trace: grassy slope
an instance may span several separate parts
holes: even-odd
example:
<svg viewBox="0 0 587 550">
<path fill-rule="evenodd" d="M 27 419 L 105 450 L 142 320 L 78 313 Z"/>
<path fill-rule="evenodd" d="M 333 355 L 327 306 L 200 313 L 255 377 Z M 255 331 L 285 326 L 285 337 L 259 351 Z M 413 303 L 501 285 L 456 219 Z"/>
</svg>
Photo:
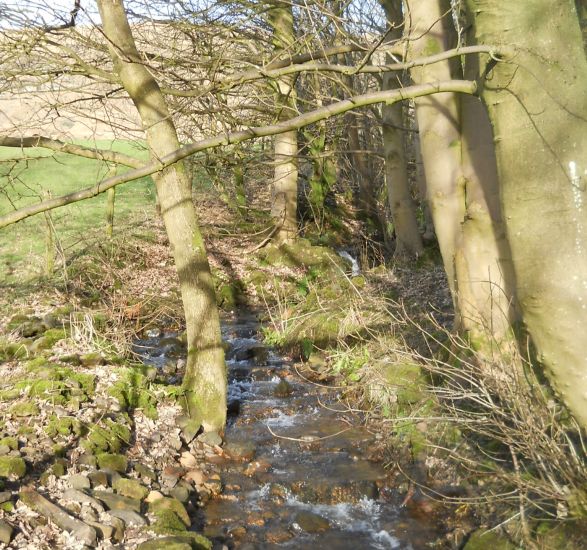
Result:
<svg viewBox="0 0 587 550">
<path fill-rule="evenodd" d="M 0 148 L 0 215 L 15 208 L 38 202 L 44 192 L 49 191 L 56 196 L 93 185 L 107 174 L 108 167 L 105 163 L 41 149 L 20 150 L 12 148 Z M 44 260 L 46 222 L 44 215 L 38 215 L 0 231 L 0 279 L 9 282 L 17 272 L 19 276 L 35 275 L 42 271 Z M 61 208 L 52 212 L 57 239 L 67 255 L 90 240 L 105 238 L 105 194 L 95 198 Z M 143 212 L 150 217 L 154 212 L 154 190 L 151 178 L 144 178 L 117 188 L 115 225 L 127 222 Z M 114 149 L 145 160 L 148 156 L 143 144 L 121 141 L 81 142 L 90 146 Z"/>
</svg>

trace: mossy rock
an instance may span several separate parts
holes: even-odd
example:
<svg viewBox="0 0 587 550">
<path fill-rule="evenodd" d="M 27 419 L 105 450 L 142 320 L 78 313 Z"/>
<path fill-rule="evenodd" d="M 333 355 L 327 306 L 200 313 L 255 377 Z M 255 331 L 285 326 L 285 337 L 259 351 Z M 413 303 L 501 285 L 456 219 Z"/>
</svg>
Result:
<svg viewBox="0 0 587 550">
<path fill-rule="evenodd" d="M 118 454 L 106 453 L 102 453 L 97 455 L 98 464 L 100 468 L 105 469 L 110 469 L 122 473 L 126 472 L 128 465 L 128 460 L 124 455 Z"/>
<path fill-rule="evenodd" d="M 72 434 L 78 437 L 84 435 L 87 431 L 78 419 L 69 417 L 57 417 L 56 415 L 52 415 L 49 419 L 48 423 L 45 429 L 46 434 L 50 437 L 55 437 L 59 435 L 68 436 Z"/>
<path fill-rule="evenodd" d="M 544 522 L 537 527 L 537 540 L 541 548 L 552 550 L 582 550 L 585 546 L 585 542 L 587 539 L 587 519 L 576 520 L 578 521 L 564 522 Z"/>
<path fill-rule="evenodd" d="M 36 353 L 43 351 L 52 349 L 55 344 L 59 341 L 64 339 L 67 337 L 67 333 L 64 329 L 60 329 L 54 328 L 55 329 L 50 329 L 44 332 L 42 336 L 36 339 L 33 343 L 30 350 Z"/>
<path fill-rule="evenodd" d="M 133 479 L 119 478 L 113 483 L 113 489 L 118 493 L 124 496 L 139 500 L 143 500 L 149 494 L 149 489 L 138 481 Z"/>
<path fill-rule="evenodd" d="M 18 457 L 6 456 L 2 456 L 0 459 L 0 477 L 8 478 L 15 477 L 19 479 L 23 477 L 26 473 L 26 463 L 22 458 Z"/>
<path fill-rule="evenodd" d="M 163 511 L 170 511 L 177 515 L 185 525 L 187 527 L 191 526 L 191 521 L 187 512 L 183 504 L 178 500 L 174 498 L 161 498 L 149 504 L 149 511 L 155 515 L 159 514 Z"/>
<path fill-rule="evenodd" d="M 518 546 L 513 544 L 498 533 L 481 530 L 477 530 L 471 534 L 462 550 L 517 550 Z"/>
<path fill-rule="evenodd" d="M 154 523 L 149 529 L 159 534 L 175 534 L 178 532 L 185 532 L 187 528 L 183 521 L 178 516 L 175 512 L 166 509 L 163 509 L 152 512 L 156 519 Z"/>
<path fill-rule="evenodd" d="M 0 445 L 4 445 L 8 447 L 12 450 L 17 450 L 18 448 L 18 439 L 15 437 L 8 436 L 10 437 L 4 437 L 0 439 Z"/>
<path fill-rule="evenodd" d="M 390 388 L 390 391 L 396 393 L 398 405 L 407 405 L 417 403 L 426 397 L 426 381 L 421 369 L 417 364 L 411 363 L 393 363 L 378 366 L 382 372 L 385 385 Z"/>
<path fill-rule="evenodd" d="M 12 406 L 10 410 L 11 414 L 17 417 L 29 417 L 38 415 L 40 412 L 40 410 L 36 403 L 30 402 L 22 402 Z"/>
<path fill-rule="evenodd" d="M 90 424 L 87 429 L 88 435 L 86 439 L 82 441 L 81 446 L 90 453 L 103 452 L 108 452 L 115 454 L 119 452 L 123 444 L 128 444 L 130 440 L 130 429 L 125 425 L 110 419 L 104 419 L 101 424 Z"/>
<path fill-rule="evenodd" d="M 103 356 L 99 353 L 95 352 L 90 352 L 79 356 L 80 365 L 87 368 L 105 364 L 105 360 Z"/>
<path fill-rule="evenodd" d="M 220 285 L 216 290 L 216 297 L 217 305 L 226 311 L 232 311 L 244 302 L 244 285 L 239 281 L 229 283 Z"/>
<path fill-rule="evenodd" d="M 26 358 L 30 352 L 28 341 L 11 342 L 1 341 L 0 344 L 0 362 Z"/>
<path fill-rule="evenodd" d="M 341 259 L 335 252 L 328 248 L 320 246 L 313 246 L 307 239 L 297 239 L 295 242 L 281 245 L 280 247 L 273 246 L 267 246 L 260 255 L 261 259 L 268 264 L 274 266 L 301 267 L 312 267 L 317 268 L 326 272 L 336 269 L 341 269 L 344 271 L 345 267 Z"/>
<path fill-rule="evenodd" d="M 191 532 L 186 532 L 180 535 L 168 536 L 150 540 L 142 543 L 137 547 L 137 550 L 211 550 L 213 546 L 211 541 L 205 537 L 197 533 Z"/>
</svg>

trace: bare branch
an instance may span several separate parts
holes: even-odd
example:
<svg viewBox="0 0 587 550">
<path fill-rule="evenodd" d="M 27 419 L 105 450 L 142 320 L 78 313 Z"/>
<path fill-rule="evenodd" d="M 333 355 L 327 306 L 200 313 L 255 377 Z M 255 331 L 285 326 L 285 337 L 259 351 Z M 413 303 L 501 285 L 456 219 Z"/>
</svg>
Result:
<svg viewBox="0 0 587 550">
<path fill-rule="evenodd" d="M 187 157 L 204 150 L 238 143 L 255 138 L 274 135 L 298 129 L 319 121 L 362 107 L 378 103 L 392 104 L 399 101 L 444 92 L 475 94 L 478 87 L 474 81 L 453 80 L 441 82 L 424 84 L 395 90 L 375 92 L 357 96 L 319 108 L 286 121 L 271 125 L 247 129 L 216 136 L 188 144 L 156 161 L 126 173 L 105 179 L 93 186 L 86 189 L 25 207 L 0 217 L 0 229 L 39 213 L 93 197 L 115 186 L 144 177 L 163 170 L 167 167 Z"/>
<path fill-rule="evenodd" d="M 82 157 L 88 158 L 120 164 L 134 168 L 141 168 L 144 164 L 142 161 L 131 156 L 114 151 L 87 147 L 77 144 L 67 143 L 47 137 L 41 136 L 20 137 L 0 136 L 0 146 L 16 148 L 25 148 L 40 147 L 52 150 L 58 152 L 66 153 Z"/>
</svg>

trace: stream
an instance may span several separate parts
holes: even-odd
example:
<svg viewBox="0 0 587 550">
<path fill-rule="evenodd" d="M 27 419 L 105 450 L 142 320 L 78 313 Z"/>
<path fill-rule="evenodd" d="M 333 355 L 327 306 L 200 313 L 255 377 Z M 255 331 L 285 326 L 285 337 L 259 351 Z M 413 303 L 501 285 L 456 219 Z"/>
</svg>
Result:
<svg viewBox="0 0 587 550">
<path fill-rule="evenodd" d="M 413 516 L 400 505 L 402 496 L 390 486 L 388 476 L 375 451 L 381 445 L 380 436 L 350 423 L 337 399 L 337 389 L 306 381 L 296 370 L 295 365 L 261 344 L 258 337 L 259 325 L 255 317 L 247 314 L 223 321 L 223 338 L 228 343 L 229 417 L 223 450 L 226 456 L 217 456 L 215 466 L 222 483 L 222 492 L 199 509 L 198 528 L 213 541 L 216 549 L 268 550 L 275 548 L 313 548 L 342 550 L 373 549 L 421 549 L 439 535 L 431 520 Z M 152 354 L 143 353 L 144 362 L 164 369 L 165 357 L 156 337 L 141 342 Z"/>
</svg>

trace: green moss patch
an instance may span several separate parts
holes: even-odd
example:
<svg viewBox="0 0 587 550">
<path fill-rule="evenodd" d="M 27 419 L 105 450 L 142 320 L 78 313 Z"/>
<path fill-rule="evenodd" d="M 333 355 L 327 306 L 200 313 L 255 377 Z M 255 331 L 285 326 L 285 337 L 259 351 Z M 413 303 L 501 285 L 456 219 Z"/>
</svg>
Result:
<svg viewBox="0 0 587 550">
<path fill-rule="evenodd" d="M 0 459 L 0 477 L 8 478 L 15 477 L 21 479 L 26 473 L 26 465 L 23 459 L 19 457 L 2 456 Z"/>
</svg>

